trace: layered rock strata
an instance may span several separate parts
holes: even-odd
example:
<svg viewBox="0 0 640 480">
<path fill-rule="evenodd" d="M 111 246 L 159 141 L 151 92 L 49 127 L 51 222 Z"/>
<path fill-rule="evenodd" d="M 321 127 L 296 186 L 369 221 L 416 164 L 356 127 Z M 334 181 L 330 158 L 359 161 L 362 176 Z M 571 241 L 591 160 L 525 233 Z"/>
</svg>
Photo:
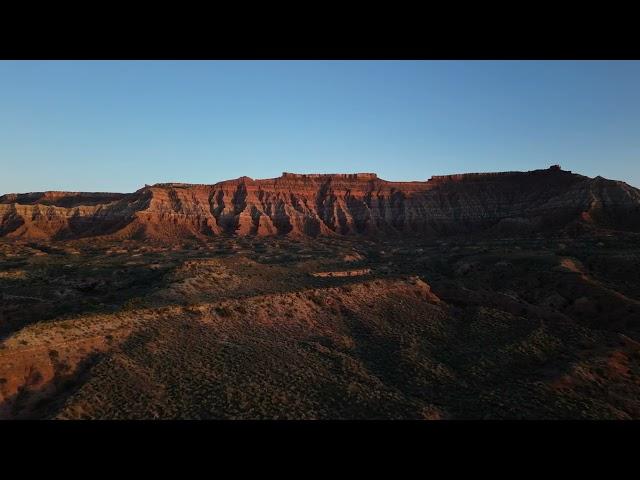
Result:
<svg viewBox="0 0 640 480">
<path fill-rule="evenodd" d="M 279 178 L 256 180 L 244 177 L 211 185 L 170 183 L 147 186 L 131 194 L 52 192 L 3 195 L 0 199 L 0 237 L 59 240 L 92 237 L 154 239 L 164 240 L 208 237 L 225 234 L 246 235 L 332 236 L 337 235 L 442 235 L 473 232 L 524 233 L 561 228 L 577 224 L 632 231 L 640 231 L 640 191 L 623 182 L 583 176 L 554 167 L 544 170 L 435 176 L 424 182 L 392 182 L 381 179 L 372 173 L 340 174 L 301 174 L 285 173 Z"/>
</svg>

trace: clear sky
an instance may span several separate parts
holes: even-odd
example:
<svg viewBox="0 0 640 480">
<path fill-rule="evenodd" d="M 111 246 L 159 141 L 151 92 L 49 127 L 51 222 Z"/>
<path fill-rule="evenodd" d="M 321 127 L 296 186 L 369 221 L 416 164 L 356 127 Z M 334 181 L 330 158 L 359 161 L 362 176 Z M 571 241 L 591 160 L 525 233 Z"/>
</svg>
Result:
<svg viewBox="0 0 640 480">
<path fill-rule="evenodd" d="M 422 61 L 194 61 L 64 61 L 26 62 L 0 61 L 0 193 L 54 190 L 131 192 L 146 184 L 169 181 L 211 183 L 244 175 L 262 179 L 278 176 L 284 171 L 303 173 L 374 172 L 388 180 L 425 180 L 436 174 L 545 168 L 553 163 L 583 174 L 623 180 L 640 188 L 640 62 Z"/>
</svg>

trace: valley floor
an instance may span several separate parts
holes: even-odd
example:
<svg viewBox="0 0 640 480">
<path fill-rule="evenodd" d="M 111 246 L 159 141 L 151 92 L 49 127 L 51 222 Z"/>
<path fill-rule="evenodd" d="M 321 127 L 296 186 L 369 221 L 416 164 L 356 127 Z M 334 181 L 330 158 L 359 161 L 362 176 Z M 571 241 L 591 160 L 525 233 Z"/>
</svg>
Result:
<svg viewBox="0 0 640 480">
<path fill-rule="evenodd" d="M 640 255 L 638 235 L 604 234 L 579 238 L 460 239 L 375 241 L 361 238 L 297 240 L 288 238 L 219 237 L 207 243 L 186 242 L 176 246 L 137 242 L 0 242 L 0 418 L 116 419 L 640 419 Z"/>
</svg>

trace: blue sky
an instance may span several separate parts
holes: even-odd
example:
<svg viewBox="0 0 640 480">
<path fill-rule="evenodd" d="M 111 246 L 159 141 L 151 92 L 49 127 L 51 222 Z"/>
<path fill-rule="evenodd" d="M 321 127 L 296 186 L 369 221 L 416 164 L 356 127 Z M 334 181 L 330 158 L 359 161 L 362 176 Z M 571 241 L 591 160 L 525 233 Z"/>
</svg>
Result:
<svg viewBox="0 0 640 480">
<path fill-rule="evenodd" d="M 372 171 L 389 180 L 425 180 L 436 174 L 545 168 L 552 164 L 591 176 L 601 175 L 640 186 L 640 62 L 422 61 L 225 61 L 213 62 L 90 61 L 0 62 L 0 193 L 51 190 L 105 191 L 133 191 L 148 183 L 171 181 L 210 183 L 246 175 L 256 178 L 276 177 L 283 171 L 318 173 Z"/>
</svg>

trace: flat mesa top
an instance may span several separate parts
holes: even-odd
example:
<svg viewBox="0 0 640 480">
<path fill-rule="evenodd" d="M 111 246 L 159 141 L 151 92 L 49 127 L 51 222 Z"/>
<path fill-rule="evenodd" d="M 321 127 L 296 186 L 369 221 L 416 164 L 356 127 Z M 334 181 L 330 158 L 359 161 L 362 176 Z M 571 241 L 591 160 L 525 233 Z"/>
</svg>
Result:
<svg viewBox="0 0 640 480">
<path fill-rule="evenodd" d="M 254 179 L 247 176 L 243 176 L 236 179 L 223 181 L 213 184 L 197 184 L 178 182 L 169 182 L 157 183 L 152 186 L 157 187 L 168 187 L 175 188 L 198 187 L 208 187 L 215 185 L 226 183 L 235 183 L 244 181 L 255 182 L 270 182 L 281 179 L 298 179 L 302 180 L 315 179 L 340 179 L 352 181 L 358 181 L 387 180 L 380 179 L 376 173 L 369 172 L 347 173 L 300 173 L 282 172 L 281 176 L 277 178 L 263 179 Z M 524 172 L 520 171 L 467 173 L 444 175 L 435 175 L 429 178 L 428 182 L 422 181 L 414 181 L 390 182 L 388 183 L 409 184 L 423 184 L 429 182 L 439 183 L 443 181 L 455 181 L 469 179 L 500 177 L 505 177 L 517 174 L 535 174 L 549 172 L 561 172 L 569 175 L 573 172 L 562 170 L 559 165 L 553 165 L 548 168 Z"/>
<path fill-rule="evenodd" d="M 378 178 L 376 173 L 364 173 L 342 174 L 299 174 L 287 172 L 283 172 L 282 175 L 283 178 L 312 178 L 335 177 L 340 178 L 363 179 L 376 179 Z"/>
</svg>

